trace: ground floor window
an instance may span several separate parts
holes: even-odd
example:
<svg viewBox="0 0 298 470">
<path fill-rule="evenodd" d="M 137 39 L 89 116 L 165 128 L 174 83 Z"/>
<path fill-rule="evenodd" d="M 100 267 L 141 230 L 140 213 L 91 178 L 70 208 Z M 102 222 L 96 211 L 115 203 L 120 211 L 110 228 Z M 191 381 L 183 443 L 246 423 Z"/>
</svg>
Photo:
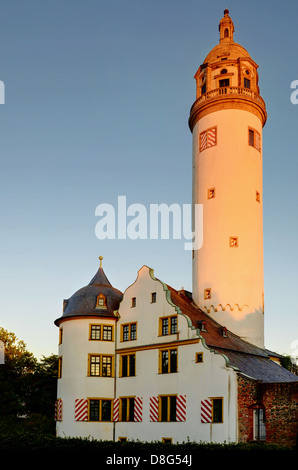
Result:
<svg viewBox="0 0 298 470">
<path fill-rule="evenodd" d="M 110 399 L 90 399 L 89 402 L 89 421 L 112 421 L 112 400 Z"/>
<path fill-rule="evenodd" d="M 129 397 L 127 398 L 121 398 L 120 401 L 120 421 L 124 421 L 126 422 L 130 421 L 134 421 L 134 416 L 135 398 L 133 397 Z"/>
<path fill-rule="evenodd" d="M 176 406 L 177 398 L 174 394 L 173 396 L 160 396 L 160 421 L 176 421 Z"/>
<path fill-rule="evenodd" d="M 256 440 L 266 440 L 266 427 L 265 416 L 265 412 L 264 408 L 257 408 L 253 410 L 253 439 Z"/>
</svg>

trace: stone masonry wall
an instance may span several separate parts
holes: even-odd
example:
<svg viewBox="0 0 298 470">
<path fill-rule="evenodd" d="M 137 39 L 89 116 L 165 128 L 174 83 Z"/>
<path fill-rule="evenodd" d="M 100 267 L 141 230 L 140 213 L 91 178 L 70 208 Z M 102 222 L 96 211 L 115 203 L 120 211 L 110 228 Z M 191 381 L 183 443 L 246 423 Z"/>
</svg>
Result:
<svg viewBox="0 0 298 470">
<path fill-rule="evenodd" d="M 298 422 L 298 382 L 276 383 L 263 383 L 238 375 L 238 434 L 239 442 L 245 442 L 253 440 L 253 408 L 265 407 L 266 425 L 266 442 L 289 446 L 291 447 L 297 444 Z"/>
</svg>

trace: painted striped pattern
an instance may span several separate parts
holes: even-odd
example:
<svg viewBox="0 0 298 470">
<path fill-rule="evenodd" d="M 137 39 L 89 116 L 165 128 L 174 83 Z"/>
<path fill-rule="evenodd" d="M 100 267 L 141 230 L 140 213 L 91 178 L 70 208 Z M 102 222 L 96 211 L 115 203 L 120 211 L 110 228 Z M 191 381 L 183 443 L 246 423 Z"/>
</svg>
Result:
<svg viewBox="0 0 298 470">
<path fill-rule="evenodd" d="M 201 422 L 204 423 L 208 423 L 212 422 L 212 403 L 210 399 L 206 399 L 201 401 Z"/>
<path fill-rule="evenodd" d="M 142 421 L 143 405 L 143 398 L 139 397 L 135 397 L 134 404 L 134 421 L 136 422 L 140 422 Z"/>
<path fill-rule="evenodd" d="M 181 421 L 186 421 L 186 395 L 177 395 L 176 404 L 176 421 L 183 422 Z"/>
<path fill-rule="evenodd" d="M 158 396 L 153 396 L 155 397 L 150 397 L 150 420 L 151 422 L 155 422 L 158 421 L 159 417 L 159 400 Z"/>
<path fill-rule="evenodd" d="M 119 406 L 120 402 L 119 398 L 115 398 L 117 399 L 114 399 L 113 404 L 113 421 L 119 421 Z"/>
<path fill-rule="evenodd" d="M 75 420 L 78 421 L 87 421 L 88 419 L 88 400 L 86 399 L 76 399 L 75 402 Z"/>
<path fill-rule="evenodd" d="M 62 399 L 57 399 L 55 403 L 55 420 L 58 421 L 62 421 Z"/>
<path fill-rule="evenodd" d="M 202 151 L 206 149 L 215 145 L 216 145 L 216 127 L 212 128 L 202 132 L 200 135 L 200 151 Z"/>
</svg>

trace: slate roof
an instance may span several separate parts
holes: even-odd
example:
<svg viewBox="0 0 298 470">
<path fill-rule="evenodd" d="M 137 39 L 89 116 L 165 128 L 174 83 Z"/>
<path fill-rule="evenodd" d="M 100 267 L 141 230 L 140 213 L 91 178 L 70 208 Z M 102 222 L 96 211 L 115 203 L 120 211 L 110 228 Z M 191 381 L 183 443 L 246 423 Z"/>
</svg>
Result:
<svg viewBox="0 0 298 470">
<path fill-rule="evenodd" d="M 266 349 L 263 349 L 244 340 L 235 334 L 227 330 L 227 337 L 222 335 L 223 327 L 210 316 L 199 308 L 194 302 L 191 293 L 186 291 L 178 291 L 167 285 L 167 287 L 170 292 L 172 301 L 181 311 L 189 317 L 194 327 L 200 329 L 200 334 L 204 339 L 208 347 L 226 356 L 230 365 L 240 372 L 256 380 L 267 383 L 284 382 L 298 382 L 298 376 L 292 373 L 269 358 L 280 356 L 276 353 L 271 352 Z M 206 331 L 201 331 L 202 320 L 206 326 Z"/>
<path fill-rule="evenodd" d="M 64 307 L 63 315 L 54 322 L 57 326 L 64 319 L 70 317 L 86 316 L 113 317 L 115 318 L 114 311 L 118 309 L 123 296 L 122 292 L 112 286 L 105 274 L 102 267 L 100 267 L 88 285 L 75 292 L 69 299 L 64 301 L 65 306 Z M 106 297 L 107 308 L 101 308 L 103 309 L 96 308 L 97 298 L 100 293 Z"/>
</svg>

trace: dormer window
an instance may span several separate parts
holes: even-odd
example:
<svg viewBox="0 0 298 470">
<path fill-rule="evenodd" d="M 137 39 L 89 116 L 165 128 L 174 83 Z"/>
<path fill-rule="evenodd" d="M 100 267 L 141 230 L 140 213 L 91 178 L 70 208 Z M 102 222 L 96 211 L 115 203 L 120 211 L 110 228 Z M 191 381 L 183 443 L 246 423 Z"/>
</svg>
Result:
<svg viewBox="0 0 298 470">
<path fill-rule="evenodd" d="M 96 304 L 96 308 L 99 309 L 106 309 L 107 307 L 106 301 L 106 297 L 102 294 L 99 294 L 97 298 Z"/>
</svg>

